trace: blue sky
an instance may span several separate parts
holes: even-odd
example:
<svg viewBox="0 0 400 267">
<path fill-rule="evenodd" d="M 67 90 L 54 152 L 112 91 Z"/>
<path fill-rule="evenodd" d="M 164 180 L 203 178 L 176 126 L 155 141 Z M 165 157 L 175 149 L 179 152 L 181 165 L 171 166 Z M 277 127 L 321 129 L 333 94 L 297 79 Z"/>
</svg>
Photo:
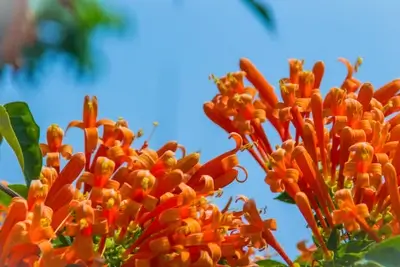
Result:
<svg viewBox="0 0 400 267">
<path fill-rule="evenodd" d="M 43 142 L 46 129 L 53 122 L 65 127 L 69 121 L 81 118 L 83 97 L 87 94 L 95 95 L 99 98 L 100 117 L 114 119 L 122 116 L 129 122 L 132 129 L 142 128 L 149 134 L 153 121 L 158 121 L 160 125 L 151 141 L 151 146 L 156 148 L 169 140 L 178 140 L 190 151 L 201 150 L 203 162 L 224 152 L 234 146 L 225 133 L 207 119 L 202 110 L 202 104 L 214 96 L 216 89 L 208 79 L 209 74 L 223 75 L 227 72 L 238 70 L 239 57 L 246 57 L 252 60 L 270 81 L 276 86 L 279 79 L 288 74 L 288 58 L 306 59 L 306 68 L 311 68 L 315 60 L 323 60 L 326 65 L 326 74 L 322 84 L 323 92 L 342 83 L 347 70 L 337 61 L 337 57 L 346 57 L 353 61 L 360 55 L 365 59 L 357 78 L 371 82 L 377 87 L 400 76 L 400 54 L 399 50 L 400 20 L 397 11 L 400 4 L 394 1 L 386 1 L 384 5 L 372 0 L 366 1 L 272 1 L 277 23 L 278 34 L 270 35 L 258 21 L 240 1 L 226 0 L 188 0 L 184 1 L 160 0 L 113 0 L 113 6 L 124 9 L 137 25 L 123 38 L 104 39 L 101 33 L 93 39 L 98 56 L 105 65 L 93 83 L 77 83 L 64 67 L 56 62 L 43 74 L 41 84 L 36 88 L 29 88 L 13 82 L 9 76 L 1 86 L 1 102 L 21 100 L 28 102 L 40 127 Z M 256 199 L 259 207 L 268 206 L 267 217 L 276 217 L 278 224 L 277 238 L 292 258 L 297 254 L 295 246 L 297 241 L 310 238 L 303 219 L 294 207 L 271 200 L 274 196 L 263 182 L 265 175 L 247 153 L 240 153 L 241 164 L 247 168 L 250 176 L 246 184 L 231 184 L 224 192 L 224 196 L 218 203 L 223 203 L 229 195 L 243 194 Z M 0 148 L 0 159 L 1 179 L 13 182 L 23 182 L 22 174 L 13 155 L 6 144 Z M 82 131 L 73 129 L 67 135 L 66 142 L 74 145 L 77 151 L 83 151 Z M 267 131 L 275 145 L 279 141 L 273 131 Z"/>
</svg>

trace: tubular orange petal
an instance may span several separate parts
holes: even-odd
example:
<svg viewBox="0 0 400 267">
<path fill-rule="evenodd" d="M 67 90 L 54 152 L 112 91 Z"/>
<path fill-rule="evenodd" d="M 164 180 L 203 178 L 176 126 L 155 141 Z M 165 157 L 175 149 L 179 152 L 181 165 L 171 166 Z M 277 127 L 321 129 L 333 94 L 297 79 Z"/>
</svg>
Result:
<svg viewBox="0 0 400 267">
<path fill-rule="evenodd" d="M 86 162 L 85 157 L 83 153 L 75 153 L 71 158 L 60 173 L 58 178 L 55 181 L 51 187 L 49 191 L 50 196 L 55 194 L 63 185 L 68 184 L 72 184 L 78 177 L 83 170 Z"/>
<path fill-rule="evenodd" d="M 299 82 L 299 78 L 300 74 L 303 70 L 303 68 L 304 60 L 293 59 L 289 59 L 289 65 L 290 81 L 291 83 L 295 83 L 298 84 Z"/>
<path fill-rule="evenodd" d="M 298 192 L 295 197 L 295 201 L 300 210 L 312 231 L 314 235 L 318 240 L 320 244 L 325 255 L 329 256 L 330 253 L 321 234 L 320 233 L 309 203 L 309 201 L 307 197 L 303 192 Z"/>
<path fill-rule="evenodd" d="M 84 100 L 83 109 L 83 121 L 85 125 L 85 128 L 94 127 L 95 127 L 97 121 L 98 109 L 98 103 L 96 95 L 95 97 L 94 95 L 91 99 L 90 96 L 85 96 Z"/>
<path fill-rule="evenodd" d="M 314 88 L 320 88 L 322 79 L 324 74 L 325 68 L 324 63 L 321 61 L 319 61 L 315 63 L 312 70 L 313 73 L 315 78 L 314 84 Z"/>
<path fill-rule="evenodd" d="M 74 120 L 76 121 L 71 121 L 67 126 L 65 132 L 65 133 L 71 128 L 79 128 L 83 130 L 85 127 L 84 123 L 82 121 Z"/>
<path fill-rule="evenodd" d="M 30 211 L 34 204 L 42 203 L 45 201 L 49 191 L 48 185 L 44 184 L 39 180 L 33 180 L 31 183 L 29 190 L 27 200 L 28 204 L 28 208 Z"/>
<path fill-rule="evenodd" d="M 26 200 L 25 200 L 21 198 L 13 198 L 13 199 L 8 209 L 7 216 L 3 223 L 1 228 L 0 229 L 0 244 L 6 244 L 7 237 L 8 237 L 14 225 L 15 225 L 19 222 L 23 221 L 27 218 L 28 214 L 28 206 Z M 1 260 L 0 263 L 2 262 Z"/>
<path fill-rule="evenodd" d="M 309 98 L 311 95 L 312 91 L 315 87 L 314 88 L 315 78 L 314 73 L 310 71 L 303 71 L 300 73 L 299 80 L 299 89 L 301 96 L 302 97 Z"/>
<path fill-rule="evenodd" d="M 383 86 L 374 92 L 374 93 L 373 97 L 383 105 L 386 105 L 390 98 L 397 94 L 400 89 L 400 79 L 396 79 Z"/>
<path fill-rule="evenodd" d="M 243 59 L 240 59 L 240 68 L 246 73 L 246 77 L 256 88 L 259 92 L 262 99 L 268 103 L 271 107 L 274 107 L 277 103 L 278 101 L 273 88 L 267 81 L 259 71 L 251 62 L 251 61 L 245 58 L 241 58 Z"/>
<path fill-rule="evenodd" d="M 391 163 L 387 163 L 383 168 L 383 173 L 385 178 L 386 184 L 390 197 L 392 210 L 398 221 L 399 219 L 400 221 L 400 196 L 398 188 L 399 185 L 398 182 L 396 169 L 394 167 Z"/>
<path fill-rule="evenodd" d="M 59 151 L 63 158 L 67 159 L 68 160 L 72 157 L 73 153 L 73 149 L 72 146 L 68 145 L 62 145 L 59 149 Z"/>
<path fill-rule="evenodd" d="M 44 158 L 47 154 L 48 153 L 50 152 L 50 149 L 48 145 L 46 144 L 41 143 L 40 145 L 41 153 L 42 151 L 42 155 Z"/>
<path fill-rule="evenodd" d="M 370 103 L 374 93 L 374 89 L 371 83 L 365 83 L 361 86 L 357 99 L 357 100 L 362 104 L 364 112 L 370 110 Z"/>
</svg>

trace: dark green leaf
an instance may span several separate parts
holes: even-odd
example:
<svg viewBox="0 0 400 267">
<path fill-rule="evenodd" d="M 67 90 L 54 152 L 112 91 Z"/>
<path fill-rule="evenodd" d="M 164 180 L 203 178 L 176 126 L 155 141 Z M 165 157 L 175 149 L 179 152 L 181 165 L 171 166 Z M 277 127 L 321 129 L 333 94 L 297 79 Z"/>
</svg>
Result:
<svg viewBox="0 0 400 267">
<path fill-rule="evenodd" d="M 8 185 L 8 187 L 26 199 L 28 194 L 28 189 L 26 185 L 20 184 L 10 184 L 12 185 Z M 8 206 L 10 203 L 12 199 L 11 197 L 4 192 L 2 191 L 0 191 L 0 204 L 6 206 Z"/>
<path fill-rule="evenodd" d="M 57 238 L 52 241 L 53 246 L 56 248 L 66 247 L 71 245 L 71 240 L 69 236 L 65 236 L 61 234 L 57 235 Z"/>
<path fill-rule="evenodd" d="M 284 267 L 288 266 L 280 262 L 269 259 L 265 259 L 267 260 L 261 260 L 256 262 L 257 265 L 261 267 Z"/>
<path fill-rule="evenodd" d="M 21 149 L 22 149 L 24 165 L 23 170 L 24 175 L 26 184 L 28 188 L 32 180 L 38 179 L 41 171 L 42 165 L 42 155 L 39 144 L 40 130 L 33 117 L 30 110 L 28 105 L 24 102 L 11 102 L 4 105 L 10 119 L 12 127 L 14 131 Z"/>
<path fill-rule="evenodd" d="M 275 22 L 272 16 L 272 9 L 269 7 L 264 3 L 262 3 L 258 0 L 241 0 L 246 4 L 247 4 L 252 11 L 261 19 L 264 25 L 268 30 L 273 31 L 275 30 Z"/>
<path fill-rule="evenodd" d="M 395 236 L 397 237 L 390 238 L 375 245 L 371 247 L 365 255 L 366 260 L 375 262 L 386 267 L 398 267 L 400 262 L 400 236 Z"/>
<path fill-rule="evenodd" d="M 338 247 L 339 243 L 340 235 L 339 230 L 336 228 L 334 228 L 331 233 L 328 239 L 327 244 L 327 248 L 332 251 L 336 251 Z"/>
<path fill-rule="evenodd" d="M 352 240 L 347 243 L 341 244 L 337 252 L 338 257 L 344 257 L 345 254 L 353 253 L 357 253 L 364 252 L 374 243 L 374 241 L 368 240 Z"/>
<path fill-rule="evenodd" d="M 352 266 L 357 262 L 363 258 L 365 252 L 373 243 L 373 241 L 367 240 L 352 240 L 348 242 L 340 244 L 335 254 L 335 264 L 339 264 L 345 266 Z"/>
<path fill-rule="evenodd" d="M 341 258 L 336 259 L 336 263 L 339 263 L 344 266 L 352 266 L 357 262 L 363 258 L 363 252 L 359 252 L 361 253 L 348 253 L 344 254 Z"/>
<path fill-rule="evenodd" d="M 295 201 L 286 193 L 288 192 L 283 192 L 281 193 L 276 197 L 274 199 L 290 204 L 295 204 Z"/>
<path fill-rule="evenodd" d="M 223 258 L 219 260 L 218 263 L 220 265 L 228 265 L 228 263 L 226 259 Z"/>
<path fill-rule="evenodd" d="M 368 238 L 368 234 L 366 232 L 362 231 L 357 231 L 359 232 L 353 233 L 352 232 L 351 237 L 358 240 L 366 240 Z"/>
</svg>

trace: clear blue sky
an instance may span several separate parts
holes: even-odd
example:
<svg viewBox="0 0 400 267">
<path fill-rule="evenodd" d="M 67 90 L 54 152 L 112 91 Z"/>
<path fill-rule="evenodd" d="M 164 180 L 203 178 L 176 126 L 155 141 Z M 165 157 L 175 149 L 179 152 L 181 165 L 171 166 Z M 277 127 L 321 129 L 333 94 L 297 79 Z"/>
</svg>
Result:
<svg viewBox="0 0 400 267">
<path fill-rule="evenodd" d="M 311 68 L 314 61 L 323 60 L 326 64 L 326 75 L 322 85 L 324 93 L 331 87 L 341 85 L 346 69 L 337 61 L 337 57 L 347 57 L 352 61 L 361 55 L 365 60 L 358 77 L 364 81 L 370 81 L 377 87 L 400 76 L 400 53 L 399 49 L 400 19 L 398 15 L 399 3 L 390 0 L 379 5 L 379 1 L 298 1 L 290 0 L 272 1 L 277 22 L 278 34 L 273 36 L 268 33 L 259 22 L 240 1 L 228 0 L 176 0 L 113 0 L 113 6 L 124 8 L 137 23 L 136 31 L 132 31 L 124 38 L 103 39 L 100 34 L 94 41 L 99 57 L 104 57 L 106 65 L 95 82 L 82 84 L 74 81 L 61 64 L 55 63 L 43 76 L 42 82 L 38 89 L 24 88 L 8 79 L 1 87 L 1 102 L 20 100 L 28 102 L 42 131 L 42 139 L 49 124 L 56 123 L 65 127 L 69 121 L 81 118 L 83 97 L 87 94 L 97 95 L 100 105 L 100 117 L 116 119 L 120 116 L 125 118 L 133 129 L 143 128 L 148 134 L 154 121 L 161 123 L 151 143 L 152 147 L 158 147 L 168 140 L 178 140 L 190 151 L 202 150 L 203 162 L 233 147 L 224 132 L 207 120 L 202 110 L 202 104 L 214 96 L 216 89 L 208 79 L 210 73 L 221 75 L 238 69 L 239 57 L 249 57 L 274 85 L 288 73 L 288 58 L 306 59 L 306 68 Z M 274 196 L 263 181 L 265 176 L 246 152 L 240 155 L 242 165 L 248 169 L 250 176 L 246 184 L 232 184 L 226 189 L 221 204 L 230 195 L 244 194 L 255 199 L 260 207 L 268 206 L 267 217 L 276 217 L 278 224 L 277 239 L 281 242 L 290 256 L 294 257 L 297 253 L 295 246 L 297 241 L 310 238 L 303 219 L 294 207 L 271 200 Z M 6 145 L 1 147 L 0 160 L 1 178 L 13 182 L 23 182 L 22 176 L 15 159 Z M 82 151 L 82 132 L 74 129 L 68 133 L 66 142 L 73 144 L 78 151 Z"/>
</svg>

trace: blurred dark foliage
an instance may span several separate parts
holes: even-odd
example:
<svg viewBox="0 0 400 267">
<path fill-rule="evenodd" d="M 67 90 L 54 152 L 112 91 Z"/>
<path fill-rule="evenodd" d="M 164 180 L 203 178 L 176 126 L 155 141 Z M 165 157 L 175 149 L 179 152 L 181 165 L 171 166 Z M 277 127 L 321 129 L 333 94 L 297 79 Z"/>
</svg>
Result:
<svg viewBox="0 0 400 267">
<path fill-rule="evenodd" d="M 89 74 L 94 74 L 99 65 L 99 52 L 95 53 L 92 43 L 94 34 L 100 29 L 106 29 L 105 33 L 119 32 L 123 32 L 127 25 L 127 18 L 118 12 L 109 11 L 109 2 L 105 5 L 104 1 L 98 0 L 35 0 L 38 4 L 29 12 L 33 16 L 34 40 L 23 44 L 20 53 L 20 58 L 14 62 L 5 62 L 9 64 L 0 65 L 0 72 L 3 72 L 12 65 L 14 69 L 15 76 L 23 78 L 31 83 L 35 82 L 46 72 L 46 68 L 52 67 L 55 60 L 62 62 L 65 66 L 79 77 L 83 77 Z M 268 31 L 272 33 L 276 31 L 276 27 L 272 9 L 262 0 L 241 0 L 259 19 Z M 8 6 L 12 5 L 10 0 Z M 21 16 L 20 12 L 17 16 Z"/>
<path fill-rule="evenodd" d="M 264 1 L 258 0 L 242 0 L 243 3 L 250 8 L 253 13 L 258 17 L 263 24 L 266 29 L 271 32 L 271 33 L 276 31 L 276 22 L 273 16 L 273 11 L 271 7 Z"/>
<path fill-rule="evenodd" d="M 55 59 L 61 60 L 67 67 L 71 69 L 79 76 L 83 76 L 94 72 L 98 55 L 94 55 L 92 47 L 92 38 L 95 32 L 100 29 L 107 29 L 107 32 L 113 31 L 122 32 L 126 27 L 127 19 L 117 12 L 112 12 L 99 0 L 40 0 L 37 6 L 32 10 L 36 31 L 36 37 L 33 43 L 26 44 L 22 50 L 22 59 L 15 72 L 17 76 L 21 76 L 32 82 L 36 81 L 43 73 L 46 66 L 51 65 Z"/>
</svg>

